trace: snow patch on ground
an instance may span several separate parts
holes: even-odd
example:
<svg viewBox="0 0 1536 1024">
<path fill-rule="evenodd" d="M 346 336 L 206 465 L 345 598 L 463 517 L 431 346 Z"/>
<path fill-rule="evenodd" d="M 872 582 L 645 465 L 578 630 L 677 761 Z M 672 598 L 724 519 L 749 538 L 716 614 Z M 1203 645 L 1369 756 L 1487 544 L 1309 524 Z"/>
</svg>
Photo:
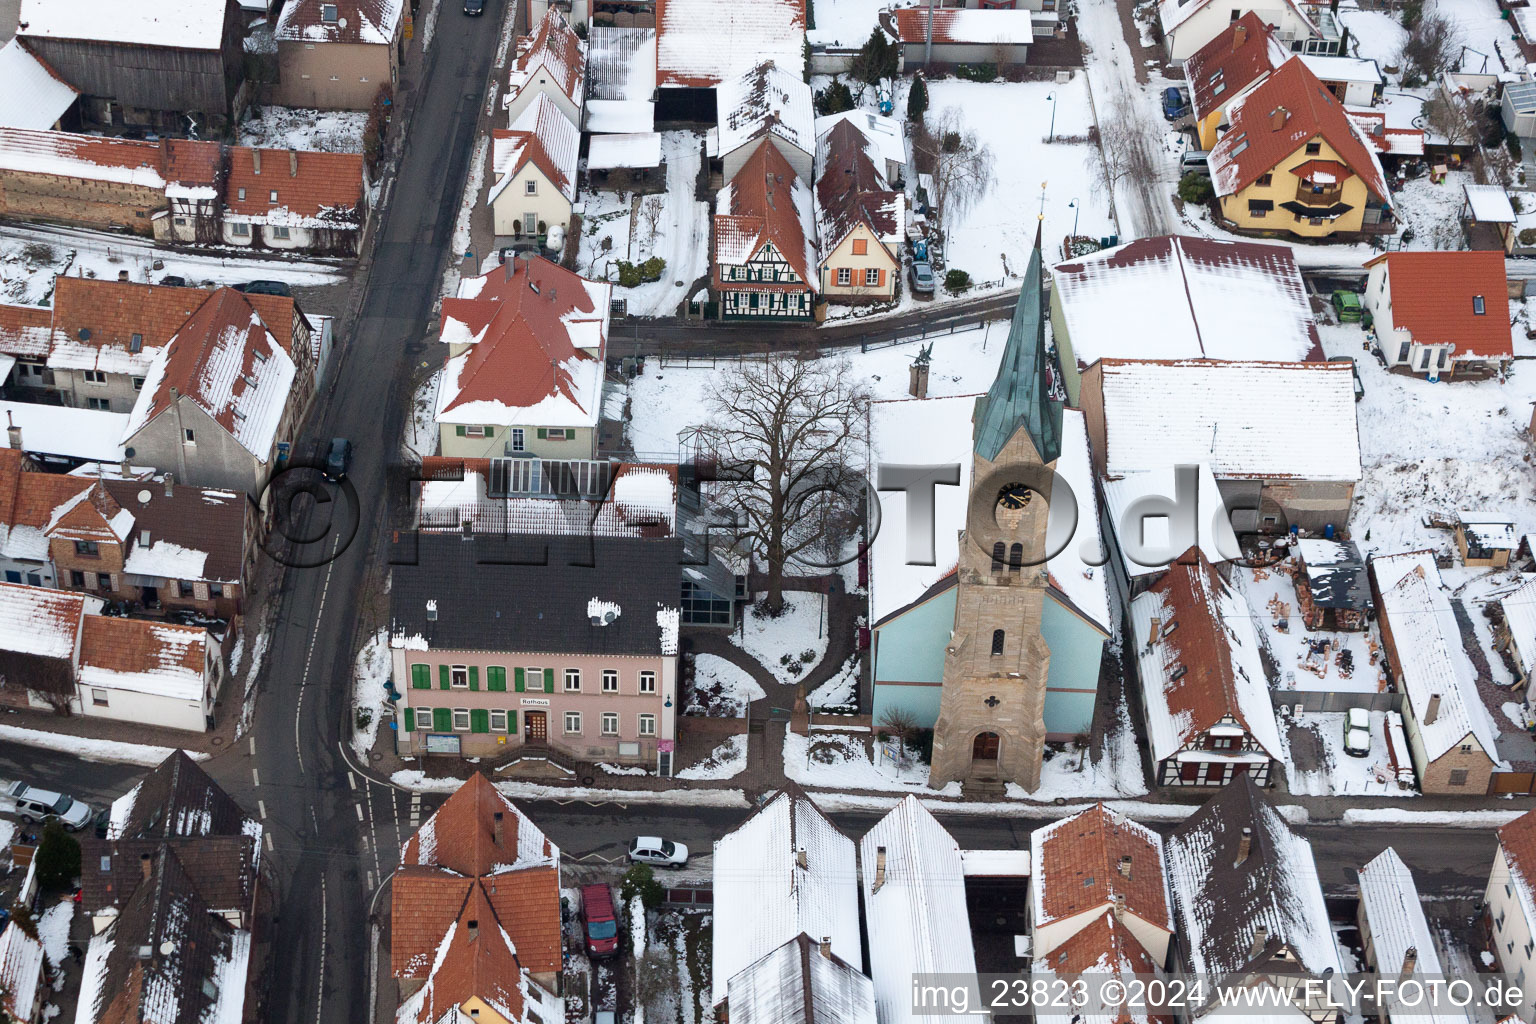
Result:
<svg viewBox="0 0 1536 1024">
<path fill-rule="evenodd" d="M 1303 713 L 1289 718 L 1281 717 L 1278 722 L 1283 740 L 1289 793 L 1301 796 L 1350 796 L 1415 797 L 1420 794 L 1416 789 L 1399 787 L 1388 752 L 1385 735 L 1385 712 L 1371 712 L 1371 748 L 1364 757 L 1351 756 L 1343 750 L 1344 712 L 1325 713 Z M 1315 767 L 1303 771 L 1294 764 L 1294 745 L 1296 740 L 1292 730 L 1307 730 L 1317 739 L 1308 741 L 1321 751 L 1322 761 Z"/>
<path fill-rule="evenodd" d="M 1423 811 L 1403 810 L 1393 808 L 1356 808 L 1344 810 L 1341 820 L 1341 824 L 1423 826 L 1440 826 L 1483 829 L 1500 827 L 1521 816 L 1524 811 Z"/>
<path fill-rule="evenodd" d="M 857 656 L 851 656 L 834 676 L 819 686 L 809 694 L 807 699 L 808 705 L 813 712 L 819 707 L 842 707 L 855 703 L 859 681 L 859 661 Z"/>
<path fill-rule="evenodd" d="M 741 789 L 707 789 L 658 791 L 584 787 L 563 787 L 521 782 L 498 782 L 497 789 L 511 799 L 532 800 L 567 800 L 572 799 L 614 801 L 629 804 L 660 804 L 741 808 L 749 805 Z M 462 786 L 464 780 L 449 778 L 426 778 L 421 770 L 407 769 L 394 772 L 390 778 L 395 785 L 417 792 L 452 793 Z"/>
<path fill-rule="evenodd" d="M 807 592 L 785 592 L 783 611 L 776 617 L 770 617 L 754 605 L 748 605 L 743 615 L 743 629 L 730 635 L 731 641 L 761 662 L 781 683 L 794 684 L 815 666 L 825 654 L 828 641 L 822 621 L 826 602 L 821 595 Z"/>
<path fill-rule="evenodd" d="M 729 737 L 706 758 L 698 763 L 678 771 L 675 777 L 686 780 L 723 780 L 732 778 L 744 771 L 747 765 L 748 737 L 744 734 Z"/>
<path fill-rule="evenodd" d="M 460 262 L 471 243 L 471 219 L 484 191 L 484 182 L 489 160 L 490 135 L 478 139 L 471 157 L 469 173 L 465 185 L 452 239 L 449 262 L 440 289 L 442 297 L 456 294 L 461 276 Z"/>
<path fill-rule="evenodd" d="M 701 653 L 694 657 L 694 685 L 684 714 L 699 713 L 714 717 L 744 717 L 749 701 L 763 698 L 766 694 L 760 685 L 744 670 L 730 661 L 715 655 Z"/>
<path fill-rule="evenodd" d="M 914 758 L 900 759 L 885 744 L 878 744 L 879 765 L 873 763 L 865 747 L 867 735 L 816 732 L 810 738 L 787 730 L 783 750 L 785 775 L 802 786 L 821 787 L 840 791 L 863 790 L 914 792 L 939 796 L 960 796 L 959 782 L 951 782 L 941 789 L 928 789 L 929 766 Z"/>
<path fill-rule="evenodd" d="M 359 729 L 354 721 L 349 743 L 358 757 L 366 760 L 376 741 L 379 727 L 390 711 L 385 686 L 391 672 L 391 658 L 388 629 L 381 629 L 366 641 L 356 657 L 354 669 L 353 704 L 355 709 L 370 712 L 367 725 Z"/>
<path fill-rule="evenodd" d="M 435 407 L 441 375 L 440 371 L 434 374 L 417 389 L 412 399 L 411 416 L 406 423 L 402 446 L 404 455 L 422 458 L 436 454 L 440 434 L 435 419 Z"/>
<path fill-rule="evenodd" d="M 239 127 L 238 145 L 266 148 L 343 153 L 362 153 L 363 137 L 368 115 L 367 111 L 332 111 L 274 106 L 260 107 L 260 117 L 248 117 Z"/>
<path fill-rule="evenodd" d="M 149 767 L 157 766 L 175 750 L 171 747 L 106 740 L 0 724 L 0 739 L 27 746 L 71 754 L 85 761 L 132 764 Z M 185 751 L 193 760 L 202 761 L 210 757 L 206 752 Z"/>
<path fill-rule="evenodd" d="M 1303 622 L 1293 574 L 1298 563 L 1294 557 L 1279 564 L 1259 569 L 1240 567 L 1233 569 L 1233 583 L 1246 599 L 1261 641 L 1275 661 L 1280 677 L 1271 688 L 1283 690 L 1318 691 L 1383 692 L 1388 689 L 1384 669 L 1385 663 L 1373 623 L 1366 632 L 1309 631 Z M 1339 660 L 1345 651 L 1352 666 L 1349 677 L 1345 679 Z M 1312 654 L 1312 645 L 1332 642 L 1327 654 Z M 1308 666 L 1321 670 L 1321 676 Z"/>
<path fill-rule="evenodd" d="M 45 910 L 37 920 L 38 937 L 43 947 L 45 956 L 50 964 L 56 968 L 63 963 L 68 955 L 69 931 L 74 912 L 74 903 L 72 899 L 66 899 Z"/>
<path fill-rule="evenodd" d="M 1122 696 L 1114 726 L 1105 736 L 1098 761 L 1092 760 L 1089 751 L 1068 749 L 1051 757 L 1042 764 L 1040 785 L 1034 792 L 1027 792 L 1013 783 L 1006 784 L 1009 799 L 1041 802 L 1059 799 L 1081 799 L 1089 797 L 1139 797 L 1148 793 L 1142 766 L 1142 758 L 1128 708 Z"/>
</svg>

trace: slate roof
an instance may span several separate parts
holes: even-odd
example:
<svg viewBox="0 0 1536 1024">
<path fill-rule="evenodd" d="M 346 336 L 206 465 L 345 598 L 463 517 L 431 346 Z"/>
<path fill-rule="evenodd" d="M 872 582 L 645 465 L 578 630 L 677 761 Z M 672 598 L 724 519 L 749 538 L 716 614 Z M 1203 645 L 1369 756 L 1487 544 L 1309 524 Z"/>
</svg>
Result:
<svg viewBox="0 0 1536 1024">
<path fill-rule="evenodd" d="M 1367 269 L 1384 262 L 1390 288 L 1393 327 L 1407 329 L 1419 344 L 1454 343 L 1453 358 L 1509 359 L 1513 354 L 1504 257 L 1499 251 L 1427 251 L 1383 254 L 1365 263 Z M 1477 312 L 1479 299 L 1483 312 Z"/>
<path fill-rule="evenodd" d="M 1294 546 L 1304 570 L 1306 585 L 1314 603 L 1323 608 L 1367 610 L 1373 607 L 1365 561 L 1353 541 L 1331 541 L 1319 539 L 1303 539 Z"/>
<path fill-rule="evenodd" d="M 1151 830 L 1099 805 L 1036 830 L 1031 838 L 1033 924 L 1037 928 L 1124 900 L 1124 910 L 1165 931 L 1172 931 L 1171 911 L 1167 900 L 1161 838 Z"/>
<path fill-rule="evenodd" d="M 1187 971 L 1220 975 L 1241 974 L 1270 962 L 1275 953 L 1287 947 L 1305 971 L 1317 975 L 1341 968 L 1309 841 L 1293 832 L 1272 802 L 1246 774 L 1227 785 L 1169 834 L 1164 847 L 1171 893 Z M 1249 847 L 1246 857 L 1239 859 L 1245 832 Z M 1262 946 L 1254 952 L 1259 927 L 1264 929 Z"/>
<path fill-rule="evenodd" d="M 273 33 L 275 39 L 282 41 L 382 44 L 390 44 L 396 39 L 404 7 L 404 0 L 286 0 Z M 336 6 L 335 18 L 328 22 L 323 16 L 325 6 Z"/>
<path fill-rule="evenodd" d="M 869 156 L 867 139 L 850 120 L 840 120 L 824 138 L 828 158 L 821 164 L 816 184 L 817 229 L 820 257 L 824 261 L 859 223 L 866 224 L 884 248 L 899 272 L 899 262 L 891 251 L 901 242 L 905 226 L 905 195 L 890 189 L 882 171 Z"/>
<path fill-rule="evenodd" d="M 470 542 L 453 535 L 428 533 L 416 539 L 404 534 L 391 553 L 391 611 L 395 632 L 423 637 L 433 649 L 648 655 L 667 654 L 664 628 L 658 628 L 658 614 L 678 609 L 683 556 L 681 539 L 645 540 L 544 535 L 476 536 Z M 616 602 L 622 611 L 609 625 L 593 626 L 587 608 L 593 599 Z M 436 600 L 437 620 L 427 620 L 426 602 Z M 543 559 L 545 564 L 503 564 L 514 559 L 527 562 Z M 408 557 L 416 564 L 401 564 Z"/>
<path fill-rule="evenodd" d="M 875 1024 L 877 1018 L 872 984 L 869 978 L 834 954 L 822 955 L 818 942 L 803 933 L 738 972 L 729 980 L 728 991 L 730 1019 L 737 1024 Z"/>
<path fill-rule="evenodd" d="M 246 498 L 234 492 L 176 484 L 168 496 L 163 482 L 120 480 L 104 480 L 105 490 L 134 517 L 131 557 L 134 552 L 154 556 L 158 546 L 168 544 L 206 554 L 198 579 L 221 582 L 239 582 L 243 580 L 246 548 Z M 142 541 L 146 530 L 150 541 L 147 549 Z"/>
</svg>

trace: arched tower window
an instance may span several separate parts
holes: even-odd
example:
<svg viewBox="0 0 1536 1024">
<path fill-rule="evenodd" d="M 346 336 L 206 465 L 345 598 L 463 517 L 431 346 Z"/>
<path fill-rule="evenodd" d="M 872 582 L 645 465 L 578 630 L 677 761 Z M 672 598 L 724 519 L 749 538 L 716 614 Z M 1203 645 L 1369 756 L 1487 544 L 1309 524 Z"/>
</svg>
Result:
<svg viewBox="0 0 1536 1024">
<path fill-rule="evenodd" d="M 1004 542 L 1000 541 L 994 543 L 992 550 L 991 572 L 998 573 L 1002 571 L 1004 566 L 1005 546 Z"/>
<path fill-rule="evenodd" d="M 1001 629 L 997 629 L 992 632 L 991 653 L 992 656 L 998 656 L 1003 655 L 1005 639 L 1005 631 Z"/>
<path fill-rule="evenodd" d="M 1009 571 L 1015 573 L 1020 572 L 1023 562 L 1023 544 L 1017 542 L 1011 545 L 1009 552 Z"/>
</svg>

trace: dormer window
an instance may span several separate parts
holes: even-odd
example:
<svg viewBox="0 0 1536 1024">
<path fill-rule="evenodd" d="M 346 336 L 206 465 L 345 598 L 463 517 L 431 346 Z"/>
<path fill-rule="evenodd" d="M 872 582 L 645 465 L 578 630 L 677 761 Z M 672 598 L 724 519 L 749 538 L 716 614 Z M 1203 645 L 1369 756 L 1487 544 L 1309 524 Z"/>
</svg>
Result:
<svg viewBox="0 0 1536 1024">
<path fill-rule="evenodd" d="M 275 189 L 270 191 L 269 196 L 269 200 L 271 204 L 277 204 L 278 200 L 278 193 Z"/>
<path fill-rule="evenodd" d="M 336 4 L 323 4 L 321 9 L 322 21 L 325 24 L 336 24 L 338 21 L 338 9 Z"/>
<path fill-rule="evenodd" d="M 1170 674 L 1170 680 L 1176 681 L 1184 677 L 1187 672 L 1187 667 L 1180 663 L 1174 667 Z"/>
<path fill-rule="evenodd" d="M 141 353 L 143 345 L 143 338 L 142 334 L 134 333 L 131 337 L 129 349 L 130 353 Z"/>
<path fill-rule="evenodd" d="M 1166 637 L 1172 634 L 1177 629 L 1178 623 L 1176 619 L 1169 621 L 1163 628 L 1161 632 L 1161 637 Z"/>
<path fill-rule="evenodd" d="M 1486 311 L 1485 300 L 1484 296 L 1480 295 L 1473 296 L 1473 311 L 1475 315 L 1485 315 Z"/>
<path fill-rule="evenodd" d="M 238 200 L 243 201 L 246 199 L 246 189 L 243 187 L 238 187 L 237 190 L 237 196 Z"/>
</svg>

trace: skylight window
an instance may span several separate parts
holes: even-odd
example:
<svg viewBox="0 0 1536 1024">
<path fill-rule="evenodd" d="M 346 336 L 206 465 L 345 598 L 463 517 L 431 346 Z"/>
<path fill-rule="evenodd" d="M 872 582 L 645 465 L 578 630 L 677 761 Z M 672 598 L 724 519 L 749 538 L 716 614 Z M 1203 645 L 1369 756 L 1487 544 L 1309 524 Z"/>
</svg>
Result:
<svg viewBox="0 0 1536 1024">
<path fill-rule="evenodd" d="M 1473 310 L 1475 315 L 1484 315 L 1486 311 L 1485 300 L 1484 296 L 1480 295 L 1473 296 Z"/>
</svg>

